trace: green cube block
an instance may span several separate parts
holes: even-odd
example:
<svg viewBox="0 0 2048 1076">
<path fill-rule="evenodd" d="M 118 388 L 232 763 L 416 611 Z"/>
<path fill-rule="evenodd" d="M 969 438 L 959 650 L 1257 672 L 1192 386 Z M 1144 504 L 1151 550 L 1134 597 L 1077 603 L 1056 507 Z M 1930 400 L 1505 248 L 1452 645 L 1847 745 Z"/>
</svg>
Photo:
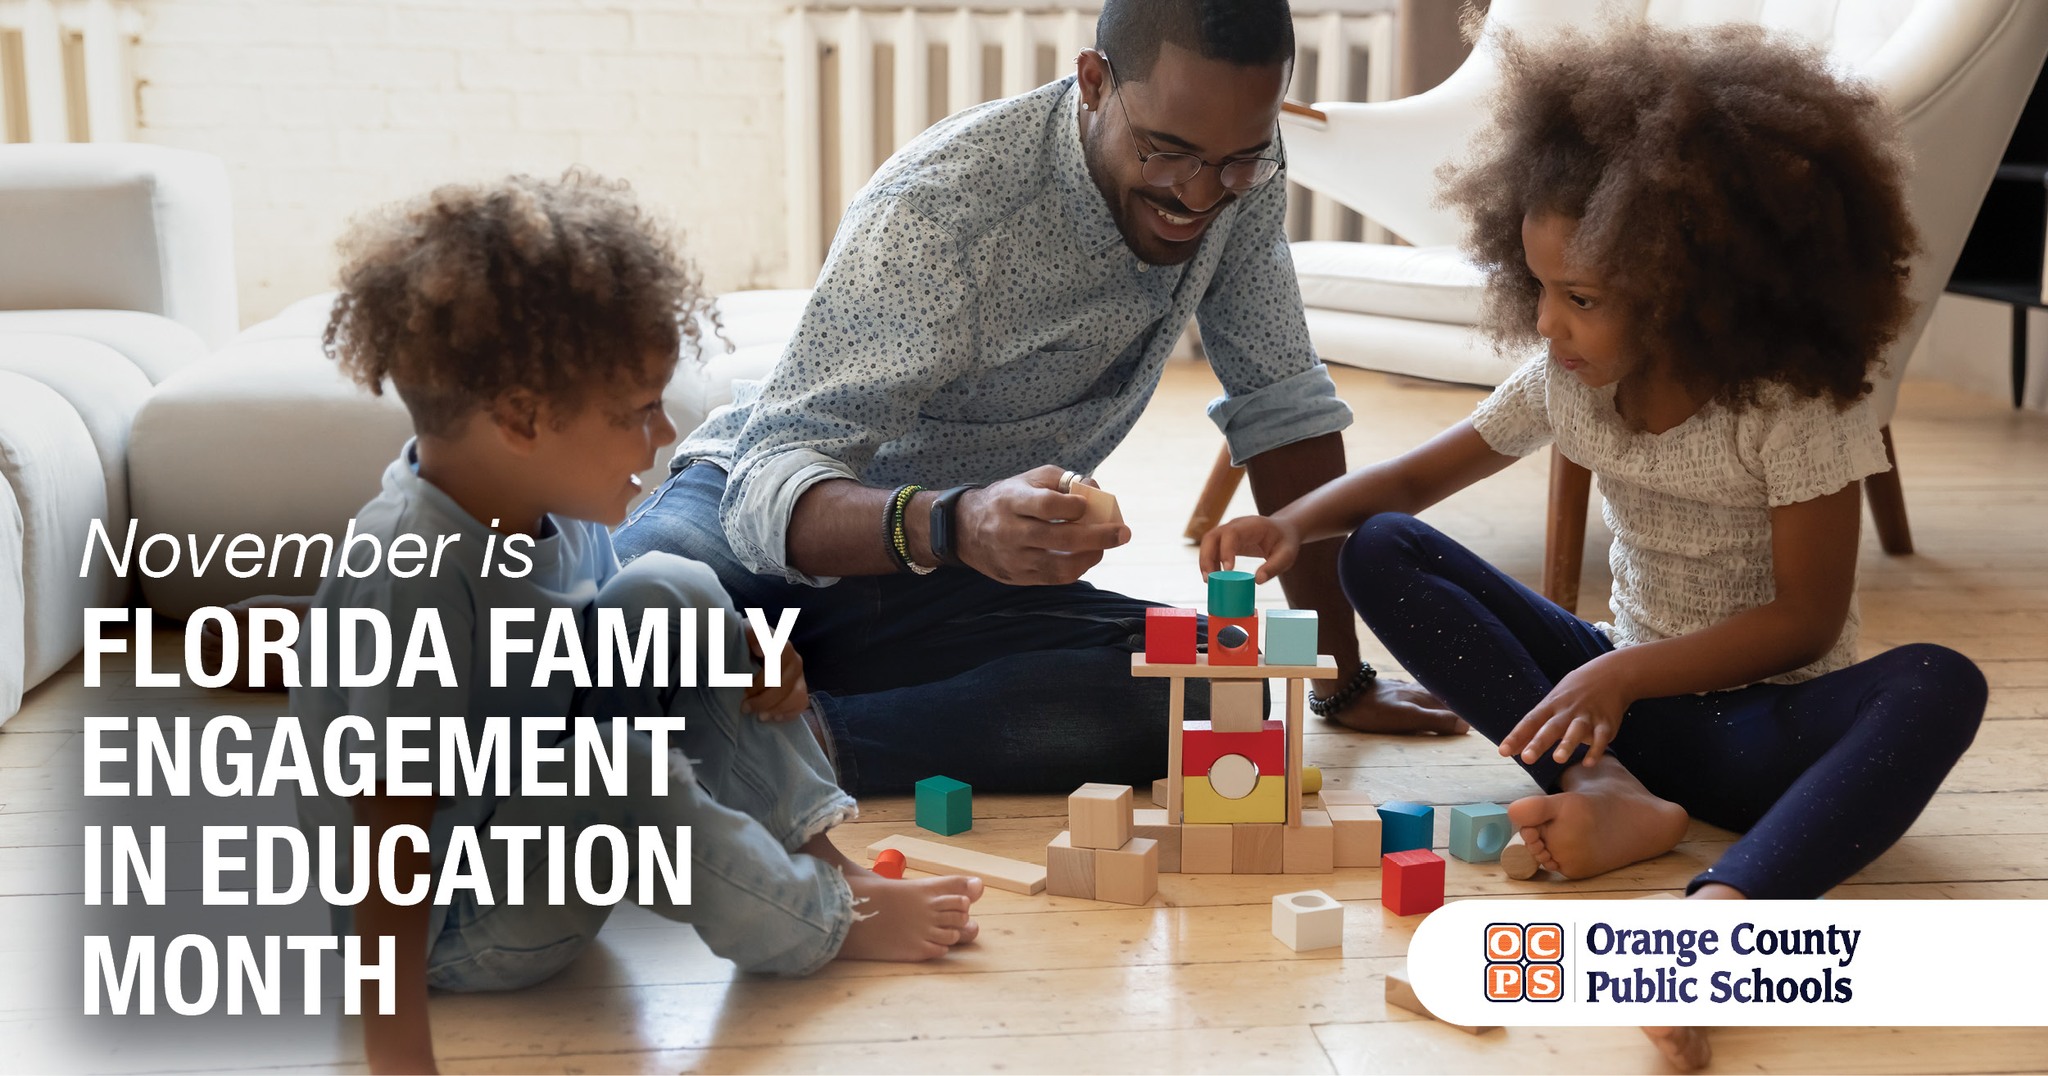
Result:
<svg viewBox="0 0 2048 1076">
<path fill-rule="evenodd" d="M 1480 863 L 1497 861 L 1503 849 L 1515 831 L 1503 806 L 1487 803 L 1452 807 L 1450 817 L 1449 848 L 1453 856 L 1467 862 Z"/>
<path fill-rule="evenodd" d="M 943 776 L 934 776 L 918 781 L 915 786 L 915 819 L 919 827 L 944 835 L 953 835 L 970 829 L 972 825 L 972 790 L 968 784 Z"/>
<path fill-rule="evenodd" d="M 1276 609 L 1265 613 L 1264 638 L 1264 661 L 1271 665 L 1316 665 L 1318 653 L 1318 614 L 1312 610 Z"/>
</svg>

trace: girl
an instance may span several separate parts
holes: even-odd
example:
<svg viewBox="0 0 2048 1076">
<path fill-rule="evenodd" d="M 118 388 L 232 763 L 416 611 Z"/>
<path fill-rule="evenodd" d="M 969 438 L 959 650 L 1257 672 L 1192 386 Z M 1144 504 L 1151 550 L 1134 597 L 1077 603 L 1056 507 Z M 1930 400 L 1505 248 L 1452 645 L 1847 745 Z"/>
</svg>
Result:
<svg viewBox="0 0 2048 1076">
<path fill-rule="evenodd" d="M 1445 199 L 1468 219 L 1468 252 L 1487 275 L 1485 329 L 1501 349 L 1547 344 L 1462 422 L 1411 453 L 1340 478 L 1275 515 L 1234 520 L 1203 540 L 1202 569 L 1228 568 L 1240 554 L 1262 557 L 1261 581 L 1288 569 L 1302 543 L 1348 534 L 1341 576 L 1350 602 L 1403 666 L 1525 769 L 1543 791 L 1512 803 L 1509 813 L 1543 867 L 1580 879 L 1672 850 L 1693 817 L 1746 834 L 1687 888 L 1697 898 L 1815 898 L 1844 881 L 1902 836 L 1972 739 L 1986 705 L 1986 681 L 1968 659 L 1935 645 L 1908 645 L 1857 663 L 1855 588 L 1861 479 L 1888 466 L 1867 400 L 1871 370 L 1911 313 L 1903 285 L 1915 246 L 1891 124 L 1873 90 L 1836 80 L 1819 53 L 1741 26 L 1682 32 L 1630 25 L 1598 38 L 1503 44 L 1504 89 L 1472 162 L 1445 170 Z M 1612 532 L 1612 624 L 1589 624 L 1530 591 L 1411 515 L 1548 443 L 1597 474 Z"/>
</svg>

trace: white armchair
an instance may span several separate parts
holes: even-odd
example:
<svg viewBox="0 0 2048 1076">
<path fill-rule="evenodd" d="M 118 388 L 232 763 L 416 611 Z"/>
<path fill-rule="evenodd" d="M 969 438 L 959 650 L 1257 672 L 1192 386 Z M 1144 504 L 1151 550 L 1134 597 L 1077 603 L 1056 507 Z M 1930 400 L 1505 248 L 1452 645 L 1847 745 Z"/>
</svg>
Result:
<svg viewBox="0 0 2048 1076">
<path fill-rule="evenodd" d="M 1878 412 L 1887 422 L 1896 404 L 1898 377 L 1951 271 L 2048 49 L 2048 4 L 2038 0 L 1492 0 L 1486 33 L 1509 29 L 1529 38 L 1563 27 L 1589 27 L 1620 12 L 1671 26 L 1751 21 L 1821 44 L 1845 70 L 1872 81 L 1897 109 L 1915 159 L 1906 191 L 1925 243 L 1910 286 L 1919 310 L 1892 350 L 1877 392 Z M 1284 115 L 1291 177 L 1383 224 L 1416 247 L 1330 242 L 1295 244 L 1311 336 L 1327 361 L 1442 380 L 1494 385 L 1513 368 L 1475 337 L 1480 275 L 1456 255 L 1460 218 L 1434 205 L 1436 166 L 1461 155 L 1488 118 L 1487 98 L 1498 82 L 1495 53 L 1484 38 L 1466 63 L 1438 87 L 1410 98 L 1380 103 L 1317 103 L 1323 117 Z M 1587 475 L 1555 455 L 1544 593 L 1569 608 L 1576 598 L 1584 539 Z M 1867 487 L 1881 542 L 1888 553 L 1909 553 L 1911 544 L 1896 467 Z"/>
</svg>

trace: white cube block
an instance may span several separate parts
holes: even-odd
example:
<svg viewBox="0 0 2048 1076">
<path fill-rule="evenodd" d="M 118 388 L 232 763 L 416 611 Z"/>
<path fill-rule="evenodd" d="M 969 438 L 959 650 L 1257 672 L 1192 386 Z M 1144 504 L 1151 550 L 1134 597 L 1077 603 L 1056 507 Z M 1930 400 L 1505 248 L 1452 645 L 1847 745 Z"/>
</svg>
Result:
<svg viewBox="0 0 2048 1076">
<path fill-rule="evenodd" d="M 1341 946 L 1343 938 L 1343 906 L 1320 889 L 1276 895 L 1272 903 L 1272 933 L 1296 952 Z"/>
</svg>

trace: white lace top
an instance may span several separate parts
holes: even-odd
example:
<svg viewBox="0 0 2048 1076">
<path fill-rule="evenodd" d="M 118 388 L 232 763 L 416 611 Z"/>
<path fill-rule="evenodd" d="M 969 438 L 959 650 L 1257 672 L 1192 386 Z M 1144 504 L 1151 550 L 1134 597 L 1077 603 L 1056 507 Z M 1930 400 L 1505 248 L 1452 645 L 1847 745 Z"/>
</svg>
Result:
<svg viewBox="0 0 2048 1076">
<path fill-rule="evenodd" d="M 1600 625 L 1618 647 L 1692 633 L 1774 599 L 1770 509 L 1837 492 L 1849 483 L 1888 469 L 1880 434 L 1867 400 L 1839 412 L 1829 399 L 1798 399 L 1788 392 L 1766 393 L 1764 406 L 1735 411 L 1715 401 L 1662 435 L 1634 429 L 1615 411 L 1613 387 L 1591 388 L 1541 355 L 1520 368 L 1474 411 L 1472 422 L 1484 440 L 1498 453 L 1522 457 L 1553 441 L 1565 456 L 1596 474 L 1606 522 L 1616 536 L 1610 550 L 1613 623 Z M 1854 663 L 1860 617 L 1853 599 L 1843 631 L 1830 651 L 1815 663 L 1768 679 L 1777 683 L 1799 682 Z"/>
</svg>

